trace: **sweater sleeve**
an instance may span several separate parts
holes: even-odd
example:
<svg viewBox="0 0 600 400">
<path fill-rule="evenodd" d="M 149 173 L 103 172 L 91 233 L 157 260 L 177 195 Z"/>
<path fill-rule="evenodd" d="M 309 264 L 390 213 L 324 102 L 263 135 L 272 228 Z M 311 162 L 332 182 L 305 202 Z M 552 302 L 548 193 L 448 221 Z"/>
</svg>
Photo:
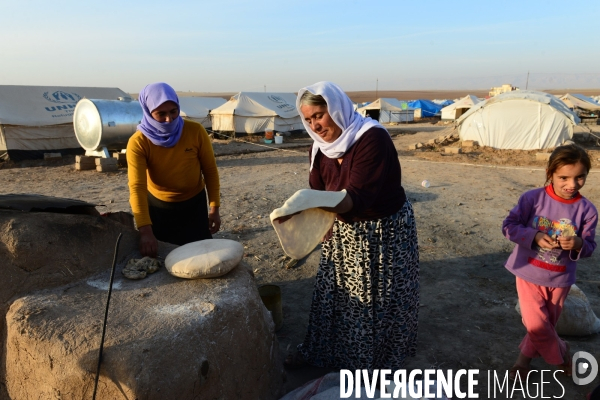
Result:
<svg viewBox="0 0 600 400">
<path fill-rule="evenodd" d="M 361 148 L 357 149 L 350 172 L 349 186 L 345 189 L 351 197 L 353 202 L 353 212 L 362 212 L 367 209 L 370 208 L 383 189 L 390 166 L 390 161 L 389 152 L 392 151 L 397 155 L 396 151 L 387 132 L 375 130 L 360 143 Z"/>
<path fill-rule="evenodd" d="M 212 207 L 220 207 L 220 181 L 215 157 L 211 141 L 204 127 L 200 126 L 199 138 L 200 144 L 199 158 L 201 169 L 205 182 L 206 188 L 208 193 L 209 205 Z"/>
<path fill-rule="evenodd" d="M 580 236 L 583 240 L 583 244 L 581 249 L 579 252 L 575 251 L 569 251 L 571 260 L 576 261 L 580 258 L 590 257 L 595 249 L 596 247 L 595 236 L 595 232 L 598 220 L 598 216 L 597 211 L 594 206 L 586 216 L 581 230 Z"/>
<path fill-rule="evenodd" d="M 130 203 L 136 224 L 138 228 L 147 225 L 151 225 L 148 206 L 147 193 L 147 160 L 145 152 L 141 142 L 141 134 L 138 132 L 128 140 L 126 155 L 128 166 L 128 176 L 130 195 Z"/>
<path fill-rule="evenodd" d="M 533 208 L 533 205 L 530 198 L 525 194 L 521 195 L 517 204 L 510 212 L 503 222 L 502 227 L 502 231 L 505 237 L 517 244 L 523 246 L 528 249 L 532 249 L 535 236 L 539 230 L 527 226 L 530 218 L 530 213 Z"/>
</svg>

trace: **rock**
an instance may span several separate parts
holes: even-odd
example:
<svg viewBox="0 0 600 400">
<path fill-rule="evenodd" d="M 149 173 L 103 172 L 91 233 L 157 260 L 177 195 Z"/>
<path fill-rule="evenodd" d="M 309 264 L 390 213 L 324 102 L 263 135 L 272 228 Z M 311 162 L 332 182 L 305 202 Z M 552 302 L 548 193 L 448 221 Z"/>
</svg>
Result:
<svg viewBox="0 0 600 400">
<path fill-rule="evenodd" d="M 101 399 L 133 398 L 146 399 L 190 399 L 194 398 L 211 399 L 278 399 L 282 394 L 284 373 L 273 321 L 262 302 L 254 280 L 244 266 L 240 265 L 222 278 L 209 280 L 182 280 L 170 275 L 163 269 L 143 280 L 132 281 L 116 275 L 111 299 L 97 395 Z M 55 289 L 33 293 L 15 300 L 7 313 L 6 384 L 10 398 L 56 398 L 56 393 L 68 394 L 68 398 L 90 398 L 93 390 L 110 271 L 105 271 L 97 276 Z"/>
<path fill-rule="evenodd" d="M 445 147 L 444 150 L 445 153 L 450 154 L 460 154 L 462 153 L 462 149 L 457 147 Z"/>
<path fill-rule="evenodd" d="M 556 330 L 559 335 L 576 336 L 585 336 L 600 332 L 600 321 L 595 314 L 585 294 L 574 284 L 573 284 L 565 301 L 562 312 L 556 326 Z M 515 309 L 521 315 L 519 302 L 516 303 Z"/>
<path fill-rule="evenodd" d="M 10 304 L 9 300 L 38 290 L 58 287 L 93 275 L 111 268 L 115 244 L 119 233 L 123 233 L 117 260 L 121 260 L 133 249 L 137 249 L 139 238 L 137 231 L 107 217 L 85 215 L 61 214 L 46 212 L 28 212 L 0 210 L 0 257 L 3 275 L 0 284 L 0 339 L 1 343 L 0 354 L 4 364 L 5 354 L 6 324 L 5 315 Z M 159 251 L 166 255 L 173 246 L 159 242 Z M 4 383 L 0 387 L 0 398 L 7 398 Z M 4 367 L 0 371 L 0 381 L 5 382 Z"/>
</svg>

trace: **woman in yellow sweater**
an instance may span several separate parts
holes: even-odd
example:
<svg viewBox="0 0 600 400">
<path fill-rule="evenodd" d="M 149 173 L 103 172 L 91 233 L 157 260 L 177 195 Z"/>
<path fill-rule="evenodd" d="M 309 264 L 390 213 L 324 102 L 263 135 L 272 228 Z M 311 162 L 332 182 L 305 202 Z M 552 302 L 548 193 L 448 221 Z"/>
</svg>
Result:
<svg viewBox="0 0 600 400">
<path fill-rule="evenodd" d="M 209 136 L 201 124 L 181 119 L 178 98 L 174 89 L 165 83 L 155 83 L 147 86 L 140 92 L 139 99 L 143 112 L 143 118 L 138 126 L 138 130 L 129 140 L 127 147 L 127 154 L 130 201 L 133 213 L 140 235 L 140 252 L 145 256 L 156 256 L 158 248 L 157 240 L 180 245 L 195 241 L 211 238 L 220 228 L 219 205 L 220 207 L 219 178 L 215 159 Z M 207 208 L 207 193 L 210 209 Z"/>
</svg>

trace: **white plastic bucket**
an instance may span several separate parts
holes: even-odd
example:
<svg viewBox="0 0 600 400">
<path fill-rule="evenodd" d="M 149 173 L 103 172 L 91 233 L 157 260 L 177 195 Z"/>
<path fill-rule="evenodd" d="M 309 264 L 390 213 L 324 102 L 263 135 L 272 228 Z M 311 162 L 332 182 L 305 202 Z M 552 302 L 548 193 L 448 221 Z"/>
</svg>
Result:
<svg viewBox="0 0 600 400">
<path fill-rule="evenodd" d="M 283 142 L 283 136 L 278 135 L 274 137 L 275 141 L 275 144 L 282 144 Z"/>
</svg>

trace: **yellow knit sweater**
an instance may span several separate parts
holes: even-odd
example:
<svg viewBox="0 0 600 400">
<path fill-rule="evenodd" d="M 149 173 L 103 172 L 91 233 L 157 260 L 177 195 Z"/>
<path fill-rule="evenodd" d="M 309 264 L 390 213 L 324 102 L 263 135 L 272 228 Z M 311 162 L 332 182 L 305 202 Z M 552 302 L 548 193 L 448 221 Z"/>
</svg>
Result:
<svg viewBox="0 0 600 400">
<path fill-rule="evenodd" d="M 128 175 L 130 194 L 130 203 L 137 226 L 139 227 L 151 224 L 148 208 L 147 191 L 158 199 L 167 202 L 179 202 L 187 200 L 195 196 L 206 187 L 208 195 L 210 206 L 220 206 L 220 186 L 218 172 L 211 142 L 207 133 L 203 126 L 195 122 L 184 120 L 184 125 L 180 139 L 175 146 L 168 148 L 155 145 L 138 130 L 130 139 L 127 146 Z"/>
</svg>

